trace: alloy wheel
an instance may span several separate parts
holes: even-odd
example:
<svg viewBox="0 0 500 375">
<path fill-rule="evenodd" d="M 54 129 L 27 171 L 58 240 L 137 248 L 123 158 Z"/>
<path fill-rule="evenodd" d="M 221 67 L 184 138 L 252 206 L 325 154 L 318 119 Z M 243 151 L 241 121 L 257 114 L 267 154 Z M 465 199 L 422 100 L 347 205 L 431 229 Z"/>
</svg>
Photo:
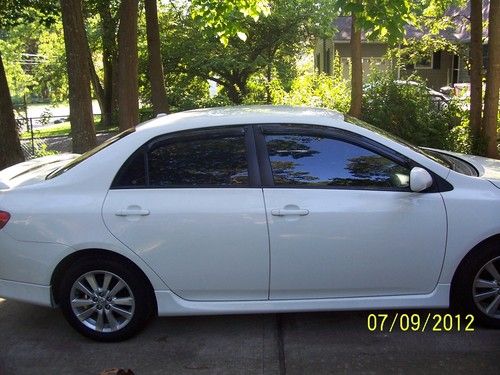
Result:
<svg viewBox="0 0 500 375">
<path fill-rule="evenodd" d="M 104 332 L 106 333 L 119 331 L 127 325 L 132 319 L 134 315 L 136 301 L 129 285 L 121 278 L 115 274 L 108 271 L 98 270 L 86 273 L 80 277 L 73 283 L 70 294 L 70 302 L 72 310 L 76 317 L 87 327 L 97 332 Z"/>
<path fill-rule="evenodd" d="M 478 309 L 490 318 L 500 319 L 500 256 L 489 261 L 480 269 L 475 278 L 473 284 L 473 299 Z"/>
</svg>

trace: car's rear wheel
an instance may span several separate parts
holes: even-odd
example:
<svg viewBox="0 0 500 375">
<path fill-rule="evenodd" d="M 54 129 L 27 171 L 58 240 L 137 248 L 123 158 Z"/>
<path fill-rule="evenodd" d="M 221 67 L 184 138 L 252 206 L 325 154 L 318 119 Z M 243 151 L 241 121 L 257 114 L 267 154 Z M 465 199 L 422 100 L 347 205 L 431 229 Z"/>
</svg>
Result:
<svg viewBox="0 0 500 375">
<path fill-rule="evenodd" d="M 69 323 L 80 333 L 90 338 L 101 341 L 119 341 L 129 338 L 141 330 L 152 313 L 152 306 L 148 286 L 141 274 L 135 270 L 114 259 L 104 259 L 97 261 L 89 258 L 72 265 L 66 272 L 62 280 L 59 299 L 62 310 Z"/>
<path fill-rule="evenodd" d="M 465 311 L 473 314 L 480 323 L 491 327 L 500 328 L 500 248 L 498 244 L 490 243 L 477 251 L 463 262 L 460 267 L 453 290 L 453 303 Z"/>
</svg>

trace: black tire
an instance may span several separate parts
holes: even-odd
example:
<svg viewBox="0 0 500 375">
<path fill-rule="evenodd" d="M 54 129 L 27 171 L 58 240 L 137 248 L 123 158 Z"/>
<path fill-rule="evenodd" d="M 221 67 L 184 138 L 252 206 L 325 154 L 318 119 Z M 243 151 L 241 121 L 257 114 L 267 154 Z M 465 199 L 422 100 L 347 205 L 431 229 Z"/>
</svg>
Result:
<svg viewBox="0 0 500 375">
<path fill-rule="evenodd" d="M 451 306 L 460 312 L 472 314 L 479 323 L 485 326 L 495 328 L 500 328 L 500 307 L 489 314 L 486 312 L 486 308 L 491 305 L 496 298 L 500 299 L 500 281 L 484 268 L 492 262 L 499 274 L 500 272 L 500 244 L 491 241 L 475 251 L 464 259 L 460 265 L 452 285 Z M 477 288 L 479 284 L 475 283 L 478 279 L 485 280 L 492 283 L 493 287 Z M 477 302 L 474 300 L 474 294 L 483 294 L 487 291 L 493 295 Z M 496 295 L 494 294 L 495 289 L 493 282 L 497 281 Z"/>
<path fill-rule="evenodd" d="M 104 257 L 102 258 L 85 258 L 76 262 L 69 267 L 62 278 L 59 288 L 59 296 L 60 306 L 67 321 L 73 328 L 83 335 L 96 341 L 111 342 L 126 340 L 139 332 L 154 314 L 154 304 L 150 287 L 142 274 L 129 265 L 113 258 Z M 104 276 L 111 278 L 109 292 L 97 293 L 92 300 L 97 298 L 97 294 L 101 294 L 99 301 L 91 302 L 90 298 L 77 287 L 74 288 L 75 283 L 85 275 L 93 277 L 98 286 L 104 286 Z M 117 284 L 120 279 L 126 284 L 115 298 L 123 297 L 123 293 L 128 299 L 131 294 L 133 306 L 114 305 L 127 311 L 132 316 L 126 318 L 112 311 L 114 302 L 106 302 L 105 296 L 109 294 L 111 299 L 112 288 Z M 80 309 L 94 308 L 99 310 L 94 311 L 87 321 L 83 322 L 76 316 L 75 308 L 79 312 L 80 307 L 74 307 L 71 302 L 76 292 L 81 294 L 80 300 L 89 301 Z M 107 321 L 108 327 L 97 331 L 97 314 L 106 312 L 104 321 Z M 107 317 L 110 312 L 116 327 L 112 327 L 111 320 Z M 84 284 L 88 291 L 92 291 L 89 284 L 84 279 Z M 93 322 L 95 323 L 95 327 L 91 328 Z"/>
</svg>

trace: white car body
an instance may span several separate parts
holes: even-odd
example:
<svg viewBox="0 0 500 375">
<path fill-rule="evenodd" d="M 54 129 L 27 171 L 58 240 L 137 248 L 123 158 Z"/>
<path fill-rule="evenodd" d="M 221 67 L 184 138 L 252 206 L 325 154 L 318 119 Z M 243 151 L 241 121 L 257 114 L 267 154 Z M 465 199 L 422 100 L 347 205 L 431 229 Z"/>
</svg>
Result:
<svg viewBox="0 0 500 375">
<path fill-rule="evenodd" d="M 0 209 L 11 213 L 11 219 L 0 232 L 0 296 L 46 306 L 55 306 L 52 290 L 54 271 L 69 255 L 89 249 L 105 250 L 125 257 L 141 269 L 153 287 L 159 315 L 181 315 L 398 308 L 439 308 L 449 306 L 451 284 L 457 267 L 467 254 L 482 241 L 500 234 L 500 162 L 487 159 L 471 159 L 481 174 L 476 177 L 457 173 L 405 145 L 345 121 L 342 115 L 328 110 L 263 106 L 189 111 L 157 118 L 137 127 L 136 131 L 57 177 L 44 180 L 49 172 L 75 156 L 58 156 L 40 161 L 41 165 L 16 177 L 34 165 L 21 164 L 0 172 Z M 110 189 L 114 177 L 132 153 L 154 137 L 181 131 L 230 125 L 277 124 L 316 125 L 355 133 L 387 147 L 417 163 L 452 186 L 448 191 L 431 193 L 259 187 L 233 188 Z M 286 208 L 307 209 L 309 215 L 296 217 L 276 216 L 276 210 Z M 149 216 L 119 216 L 120 211 L 127 210 L 148 210 Z"/>
</svg>

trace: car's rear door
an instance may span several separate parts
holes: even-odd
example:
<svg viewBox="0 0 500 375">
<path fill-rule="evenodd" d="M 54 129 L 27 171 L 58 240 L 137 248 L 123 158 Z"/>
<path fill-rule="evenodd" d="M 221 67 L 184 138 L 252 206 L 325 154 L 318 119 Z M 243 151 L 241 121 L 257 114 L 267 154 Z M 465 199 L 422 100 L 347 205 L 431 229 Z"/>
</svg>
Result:
<svg viewBox="0 0 500 375">
<path fill-rule="evenodd" d="M 256 136 L 264 184 L 264 192 L 270 236 L 271 264 L 270 299 L 333 298 L 337 297 L 380 296 L 429 293 L 436 287 L 444 256 L 447 232 L 445 207 L 440 193 L 433 191 L 418 193 L 411 192 L 409 186 L 410 161 L 382 146 L 356 135 L 312 126 L 276 126 L 258 126 Z"/>
<path fill-rule="evenodd" d="M 103 216 L 108 229 L 123 243 L 142 257 L 177 295 L 188 300 L 260 300 L 268 298 L 269 275 L 269 256 L 268 235 L 262 191 L 258 171 L 252 132 L 245 127 L 237 126 L 184 132 L 154 139 L 137 151 L 126 163 L 116 177 L 103 206 Z"/>
</svg>

